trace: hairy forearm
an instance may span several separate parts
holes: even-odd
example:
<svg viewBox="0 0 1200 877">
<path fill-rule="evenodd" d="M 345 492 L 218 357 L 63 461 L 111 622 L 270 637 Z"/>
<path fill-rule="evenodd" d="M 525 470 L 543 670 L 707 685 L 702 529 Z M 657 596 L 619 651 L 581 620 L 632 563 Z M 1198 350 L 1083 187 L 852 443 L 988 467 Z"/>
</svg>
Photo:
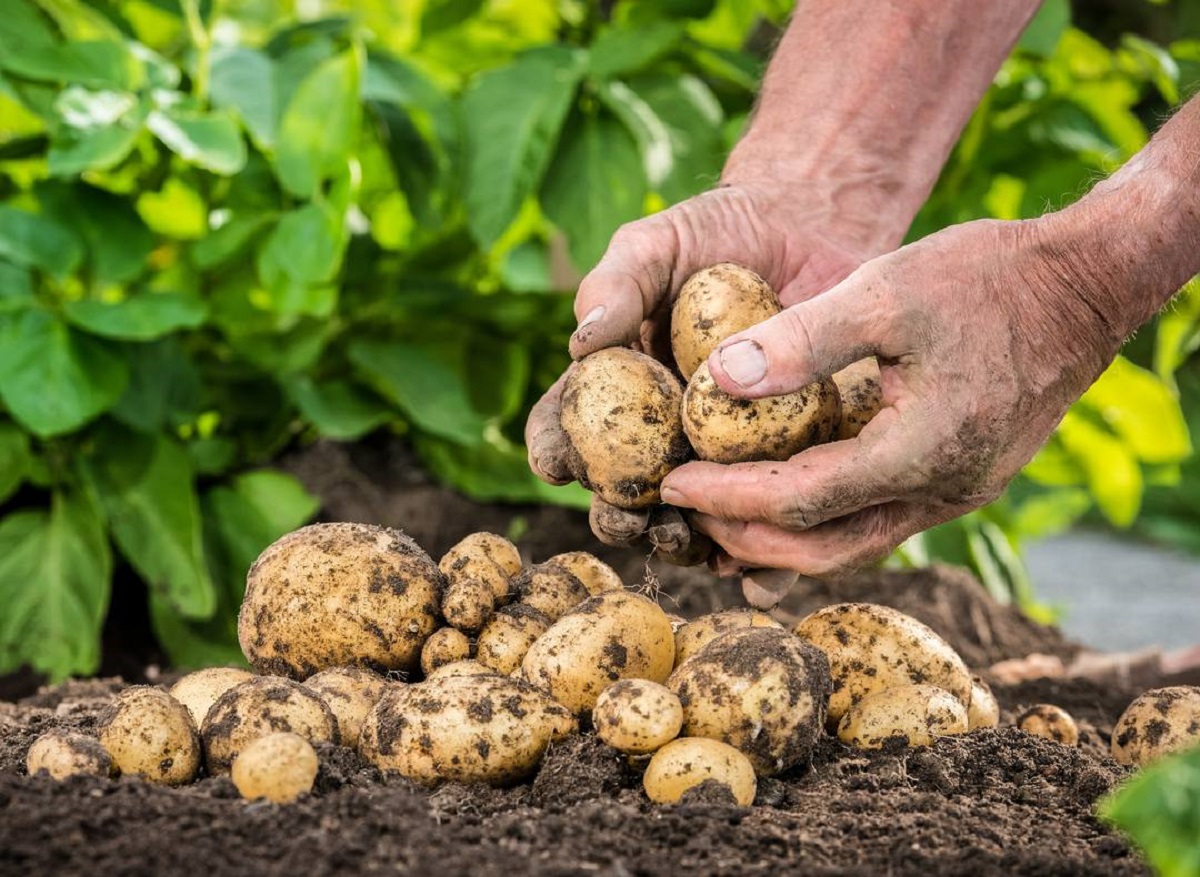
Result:
<svg viewBox="0 0 1200 877">
<path fill-rule="evenodd" d="M 837 215 L 853 226 L 848 232 L 868 255 L 896 247 L 928 194 L 960 132 L 1015 41 L 1039 5 L 1039 0 L 801 0 L 765 76 L 759 104 L 749 131 L 731 155 L 722 179 L 726 182 L 795 182 L 824 186 Z"/>
</svg>

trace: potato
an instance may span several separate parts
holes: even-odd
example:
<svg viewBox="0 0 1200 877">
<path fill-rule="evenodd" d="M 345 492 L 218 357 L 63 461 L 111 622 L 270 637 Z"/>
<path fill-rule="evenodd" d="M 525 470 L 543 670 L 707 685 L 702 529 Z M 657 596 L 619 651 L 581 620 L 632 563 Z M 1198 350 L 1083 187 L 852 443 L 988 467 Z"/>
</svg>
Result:
<svg viewBox="0 0 1200 877">
<path fill-rule="evenodd" d="M 481 629 L 492 615 L 495 607 L 495 594 L 488 582 L 478 579 L 461 579 L 449 584 L 443 596 L 441 606 L 442 615 L 451 626 L 465 632 L 474 633 Z"/>
<path fill-rule="evenodd" d="M 566 376 L 561 401 L 561 423 L 575 450 L 573 473 L 580 483 L 607 503 L 623 508 L 644 508 L 660 501 L 659 486 L 666 475 L 690 456 L 679 415 L 684 389 L 669 369 L 652 358 L 625 348 L 607 348 L 587 356 Z"/>
<path fill-rule="evenodd" d="M 705 738 L 685 737 L 667 743 L 652 757 L 643 777 L 643 787 L 651 801 L 661 804 L 676 804 L 687 791 L 708 780 L 715 780 L 729 789 L 738 805 L 748 806 L 753 802 L 757 789 L 757 779 L 754 768 L 749 759 L 737 749 L 719 741 Z"/>
<path fill-rule="evenodd" d="M 593 726 L 602 741 L 624 753 L 638 755 L 654 752 L 678 736 L 682 727 L 683 709 L 678 697 L 664 686 L 647 680 L 625 679 L 612 684 L 601 693 L 592 715 Z"/>
<path fill-rule="evenodd" d="M 1142 766 L 1162 756 L 1200 743 L 1200 686 L 1172 686 L 1148 691 L 1139 696 L 1128 706 L 1115 725 L 1111 741 L 1112 757 L 1120 764 Z"/>
<path fill-rule="evenodd" d="M 842 742 L 860 749 L 880 749 L 891 740 L 902 738 L 909 747 L 930 746 L 938 737 L 965 733 L 968 729 L 967 708 L 949 692 L 931 685 L 916 684 L 899 686 L 874 693 L 859 700 L 844 714 L 838 726 L 837 735 Z"/>
<path fill-rule="evenodd" d="M 122 691 L 100 716 L 97 725 L 99 742 L 111 757 L 113 767 L 123 775 L 139 776 L 153 783 L 172 785 L 184 784 L 194 779 L 200 767 L 201 749 L 196 727 L 186 707 L 162 690 L 148 686 L 133 686 Z"/>
<path fill-rule="evenodd" d="M 467 536 L 454 545 L 440 560 L 439 568 L 452 588 L 456 582 L 469 580 L 486 584 L 492 592 L 495 602 L 505 602 L 510 596 L 509 583 L 511 578 L 521 571 L 522 564 L 519 551 L 509 540 L 493 533 L 479 532 Z"/>
<path fill-rule="evenodd" d="M 449 663 L 435 669 L 427 675 L 425 681 L 446 678 L 472 676 L 485 676 L 500 675 L 493 668 L 489 667 L 474 659 L 468 659 Z"/>
<path fill-rule="evenodd" d="M 312 790 L 319 768 L 319 761 L 313 746 L 301 736 L 288 732 L 276 732 L 253 740 L 234 758 L 231 769 L 231 779 L 241 796 L 249 800 L 264 798 L 276 804 L 291 803 Z"/>
<path fill-rule="evenodd" d="M 229 771 L 232 760 L 252 741 L 274 732 L 293 732 L 311 742 L 340 742 L 336 717 L 324 700 L 311 689 L 291 680 L 272 676 L 260 676 L 239 684 L 222 695 L 209 711 L 202 726 L 201 733 L 206 764 L 210 775 L 222 775 Z"/>
<path fill-rule="evenodd" d="M 576 714 L 583 714 L 593 709 L 601 692 L 618 679 L 635 678 L 663 683 L 671 672 L 674 659 L 674 642 L 669 619 L 659 606 L 647 598 L 625 591 L 609 591 L 590 598 L 557 621 L 533 643 L 522 662 L 523 677 Z"/>
<path fill-rule="evenodd" d="M 793 393 L 753 400 L 732 396 L 720 388 L 711 376 L 707 364 L 702 364 L 691 378 L 683 397 L 682 421 L 687 436 L 699 459 L 726 464 L 768 460 L 783 461 L 811 446 L 829 441 L 836 433 L 840 416 L 840 403 L 835 384 L 830 380 L 820 380 Z"/>
<path fill-rule="evenodd" d="M 574 551 L 559 554 L 549 558 L 546 563 L 562 567 L 577 577 L 592 596 L 611 590 L 623 590 L 624 586 L 619 576 L 613 568 L 588 552 Z"/>
<path fill-rule="evenodd" d="M 758 611 L 734 609 L 703 615 L 688 622 L 675 632 L 675 662 L 677 666 L 696 653 L 708 643 L 719 636 L 730 631 L 755 627 L 763 627 L 783 629 L 782 625 L 766 614 Z"/>
<path fill-rule="evenodd" d="M 197 728 L 201 726 L 208 710 L 222 694 L 230 688 L 253 677 L 252 673 L 243 669 L 230 667 L 214 667 L 195 671 L 186 675 L 180 679 L 170 688 L 169 693 L 187 708 Z"/>
<path fill-rule="evenodd" d="M 439 667 L 458 661 L 468 660 L 471 656 L 471 641 L 467 635 L 452 627 L 444 627 L 435 631 L 424 644 L 421 655 L 421 670 L 427 676 Z"/>
<path fill-rule="evenodd" d="M 566 568 L 549 562 L 529 566 L 513 580 L 513 588 L 519 602 L 536 609 L 553 622 L 588 598 L 589 594 L 583 582 Z"/>
<path fill-rule="evenodd" d="M 1049 704 L 1037 704 L 1024 711 L 1017 719 L 1017 727 L 1022 731 L 1069 746 L 1077 746 L 1079 737 L 1078 728 L 1073 718 L 1066 711 L 1055 705 Z"/>
<path fill-rule="evenodd" d="M 987 683 L 978 676 L 973 676 L 972 680 L 970 697 L 968 705 L 968 725 L 971 730 L 978 728 L 996 728 L 999 723 L 999 705 L 993 693 Z"/>
<path fill-rule="evenodd" d="M 865 426 L 882 408 L 883 400 L 880 370 L 875 358 L 871 357 L 854 363 L 831 376 L 839 392 L 841 411 L 835 440 L 845 440 L 857 437 Z"/>
<path fill-rule="evenodd" d="M 808 761 L 825 722 L 825 703 L 831 686 L 828 662 L 822 652 L 782 629 L 754 627 L 731 631 L 714 639 L 673 671 L 666 685 L 678 696 L 684 708 L 683 736 L 706 737 L 726 742 L 745 753 L 759 775 L 771 775 Z"/>
<path fill-rule="evenodd" d="M 930 684 L 948 691 L 965 705 L 970 702 L 971 676 L 963 661 L 950 645 L 924 624 L 892 608 L 867 603 L 844 603 L 824 607 L 804 618 L 793 629 L 795 634 L 823 650 L 828 655 L 833 681 L 833 691 L 829 699 L 828 716 L 832 728 L 854 703 L 866 696 L 885 689 L 909 684 Z"/>
<path fill-rule="evenodd" d="M 239 620 L 239 638 L 243 652 L 257 671 L 301 679 L 328 667 L 359 665 L 382 671 L 417 669 L 422 644 L 436 626 L 444 578 L 427 554 L 400 531 L 362 524 L 332 523 L 310 525 L 281 538 L 263 552 L 250 570 Z"/>
<path fill-rule="evenodd" d="M 732 263 L 720 263 L 696 272 L 682 286 L 672 309 L 671 320 L 671 345 L 677 368 L 685 379 L 689 379 L 723 340 L 779 313 L 782 308 L 776 293 L 765 280 L 753 271 Z"/>
<path fill-rule="evenodd" d="M 396 772 L 423 785 L 448 780 L 499 785 L 523 779 L 533 772 L 549 744 L 577 731 L 577 722 L 566 709 L 527 684 L 500 675 L 434 678 L 415 685 L 397 687 L 388 692 L 369 716 L 363 732 L 361 752 L 381 770 Z"/>
<path fill-rule="evenodd" d="M 56 729 L 42 734 L 33 743 L 26 754 L 26 768 L 29 776 L 35 776 L 42 772 L 56 780 L 62 780 L 74 776 L 109 777 L 113 771 L 113 763 L 110 754 L 96 739 L 82 734 Z"/>
<path fill-rule="evenodd" d="M 549 618 L 531 606 L 519 603 L 501 609 L 484 628 L 479 635 L 477 646 L 477 661 L 503 675 L 508 675 L 519 668 L 525 655 L 536 640 L 549 629 L 551 622 Z"/>
<path fill-rule="evenodd" d="M 343 667 L 324 670 L 306 680 L 303 685 L 317 694 L 329 708 L 335 719 L 341 745 L 357 749 L 359 741 L 361 728 L 366 716 L 386 691 L 389 684 L 387 680 L 372 671 L 358 667 Z"/>
</svg>

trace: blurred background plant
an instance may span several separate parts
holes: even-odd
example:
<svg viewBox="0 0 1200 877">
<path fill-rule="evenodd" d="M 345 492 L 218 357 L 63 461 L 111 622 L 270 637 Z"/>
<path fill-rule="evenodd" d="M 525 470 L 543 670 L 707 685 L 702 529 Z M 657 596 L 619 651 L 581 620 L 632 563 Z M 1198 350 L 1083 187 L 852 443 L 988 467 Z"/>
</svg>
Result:
<svg viewBox="0 0 1200 877">
<path fill-rule="evenodd" d="M 53 677 L 95 671 L 114 566 L 128 567 L 146 583 L 154 626 L 169 657 L 181 664 L 237 661 L 235 614 L 247 566 L 266 543 L 314 516 L 318 501 L 271 463 L 285 450 L 321 437 L 350 442 L 382 429 L 403 435 L 436 478 L 479 500 L 585 505 L 582 489 L 544 487 L 527 473 L 519 437 L 527 408 L 565 364 L 573 282 L 599 257 L 616 226 L 708 188 L 746 121 L 764 59 L 792 4 L 786 0 L 616 0 L 6 0 L 0 62 L 0 672 L 26 664 Z M 1048 0 L 970 124 L 911 236 L 976 217 L 1025 218 L 1066 203 L 1137 150 L 1200 70 L 1200 15 L 1182 4 L 1090 3 L 1074 25 L 1066 0 Z M 1020 557 L 1021 541 L 1055 532 L 1086 516 L 1200 550 L 1200 490 L 1189 437 L 1188 422 L 1200 419 L 1200 285 L 1193 284 L 1171 311 L 1130 345 L 1004 498 L 982 511 L 910 541 L 894 562 L 954 561 L 971 565 L 996 596 L 1037 609 Z"/>
</svg>

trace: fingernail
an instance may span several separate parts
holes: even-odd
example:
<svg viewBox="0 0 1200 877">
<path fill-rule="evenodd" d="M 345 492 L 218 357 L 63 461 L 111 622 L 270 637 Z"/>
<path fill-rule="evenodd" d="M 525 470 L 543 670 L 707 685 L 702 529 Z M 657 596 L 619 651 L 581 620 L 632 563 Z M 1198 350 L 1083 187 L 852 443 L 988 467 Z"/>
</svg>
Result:
<svg viewBox="0 0 1200 877">
<path fill-rule="evenodd" d="M 742 340 L 721 348 L 719 352 L 719 358 L 723 369 L 732 380 L 743 387 L 750 387 L 762 381 L 767 371 L 767 361 L 761 345 L 752 340 Z"/>
<path fill-rule="evenodd" d="M 576 331 L 576 335 L 590 326 L 600 321 L 606 313 L 606 307 L 601 305 L 594 308 L 579 322 Z"/>
<path fill-rule="evenodd" d="M 660 495 L 663 502 L 672 505 L 685 505 L 687 501 L 686 496 L 679 490 L 670 486 L 663 485 L 660 489 Z"/>
</svg>

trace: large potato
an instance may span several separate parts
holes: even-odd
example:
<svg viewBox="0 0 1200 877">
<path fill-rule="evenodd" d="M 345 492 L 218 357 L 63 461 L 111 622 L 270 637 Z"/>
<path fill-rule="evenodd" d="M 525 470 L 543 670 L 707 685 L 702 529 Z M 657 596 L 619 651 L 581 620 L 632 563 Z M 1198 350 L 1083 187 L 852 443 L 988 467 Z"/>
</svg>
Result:
<svg viewBox="0 0 1200 877">
<path fill-rule="evenodd" d="M 794 634 L 823 650 L 828 657 L 833 681 L 828 713 L 830 723 L 834 726 L 854 703 L 875 692 L 904 685 L 930 684 L 948 691 L 965 705 L 970 704 L 971 676 L 964 662 L 949 644 L 924 624 L 892 608 L 866 603 L 844 603 L 824 607 L 801 620 L 794 628 Z"/>
<path fill-rule="evenodd" d="M 186 675 L 180 679 L 170 688 L 169 693 L 187 708 L 197 728 L 201 726 L 208 710 L 223 693 L 236 685 L 253 677 L 250 672 L 239 668 L 227 667 L 213 667 L 195 671 Z"/>
<path fill-rule="evenodd" d="M 707 781 L 714 781 L 726 787 L 738 805 L 748 806 L 753 802 L 757 789 L 757 776 L 749 759 L 738 749 L 716 740 L 692 737 L 678 739 L 668 743 L 658 750 L 651 760 L 643 777 L 643 787 L 651 801 L 662 804 L 677 804 L 687 791 Z"/>
<path fill-rule="evenodd" d="M 774 774 L 808 761 L 824 725 L 826 699 L 830 689 L 829 666 L 824 653 L 782 629 L 753 627 L 729 632 L 713 640 L 672 672 L 667 685 L 679 697 L 684 709 L 683 736 L 712 738 L 730 744 L 745 753 L 761 776 Z"/>
<path fill-rule="evenodd" d="M 672 308 L 671 323 L 671 345 L 677 367 L 685 379 L 689 379 L 720 343 L 730 336 L 766 320 L 780 312 L 781 305 L 775 292 L 765 280 L 754 271 L 732 263 L 719 263 L 695 273 L 684 283 Z"/>
<path fill-rule="evenodd" d="M 366 720 L 361 745 L 362 754 L 383 771 L 393 771 L 420 783 L 431 784 L 444 780 L 503 784 L 526 778 L 536 767 L 549 743 L 577 731 L 577 722 L 565 708 L 525 683 L 500 676 L 442 677 L 389 691 Z"/>
<path fill-rule="evenodd" d="M 682 421 L 687 436 L 699 459 L 726 464 L 756 461 L 783 461 L 811 446 L 829 441 L 836 434 L 840 416 L 840 403 L 836 386 L 828 379 L 817 381 L 794 393 L 751 400 L 733 396 L 718 387 L 705 363 L 692 376 L 683 397 Z"/>
<path fill-rule="evenodd" d="M 838 736 L 843 742 L 860 749 L 881 749 L 891 740 L 902 739 L 908 747 L 930 746 L 938 737 L 965 733 L 969 726 L 966 706 L 955 697 L 944 690 L 931 685 L 904 685 L 877 692 L 858 701 L 843 716 L 838 727 Z"/>
<path fill-rule="evenodd" d="M 704 615 L 687 622 L 675 632 L 676 666 L 681 664 L 714 639 L 730 631 L 755 627 L 763 627 L 783 629 L 782 625 L 765 613 L 751 610 L 734 609 Z"/>
<path fill-rule="evenodd" d="M 328 667 L 359 665 L 382 671 L 417 669 L 421 646 L 436 626 L 444 578 L 428 555 L 402 532 L 381 527 L 348 522 L 310 525 L 281 538 L 262 553 L 249 572 L 246 591 L 239 618 L 239 638 L 244 654 L 260 672 L 302 679 Z"/>
<path fill-rule="evenodd" d="M 509 596 L 509 581 L 520 571 L 522 564 L 518 549 L 508 540 L 498 535 L 485 532 L 478 532 L 469 535 L 454 545 L 440 560 L 439 569 L 445 576 L 450 587 L 454 588 L 458 582 L 471 581 L 486 584 L 493 594 L 494 602 L 505 602 Z"/>
<path fill-rule="evenodd" d="M 647 507 L 660 501 L 659 486 L 667 474 L 690 456 L 679 415 L 684 390 L 670 370 L 649 356 L 623 348 L 607 348 L 584 358 L 566 379 L 562 396 L 561 423 L 574 448 L 573 473 L 580 483 L 609 504 L 629 509 Z"/>
<path fill-rule="evenodd" d="M 40 735 L 31 746 L 26 755 L 26 767 L 29 777 L 43 773 L 56 780 L 62 780 L 74 776 L 109 777 L 113 771 L 112 758 L 105 748 L 94 738 L 77 733 L 56 729 Z"/>
<path fill-rule="evenodd" d="M 1164 755 L 1200 743 L 1200 686 L 1173 686 L 1148 691 L 1139 696 L 1128 706 L 1115 725 L 1111 741 L 1111 750 L 1114 759 L 1120 764 L 1141 766 Z"/>
<path fill-rule="evenodd" d="M 385 692 L 389 684 L 384 678 L 367 669 L 358 667 L 343 667 L 324 670 L 306 680 L 304 686 L 314 692 L 324 701 L 334 716 L 338 729 L 338 735 L 342 745 L 357 749 L 362 725 L 367 715 Z"/>
<path fill-rule="evenodd" d="M 113 767 L 123 775 L 138 776 L 151 782 L 168 785 L 179 785 L 193 780 L 199 769 L 201 754 L 200 742 L 195 725 L 187 708 L 162 690 L 147 686 L 134 686 L 121 692 L 98 718 L 98 740 L 111 757 Z"/>
<path fill-rule="evenodd" d="M 845 440 L 857 437 L 865 426 L 882 409 L 883 399 L 880 370 L 876 360 L 872 357 L 854 363 L 831 376 L 839 392 L 841 411 L 836 439 Z"/>
<path fill-rule="evenodd" d="M 663 683 L 671 672 L 674 659 L 674 640 L 669 619 L 659 606 L 647 598 L 626 591 L 609 591 L 590 598 L 554 623 L 530 648 L 522 662 L 523 677 L 578 715 L 593 709 L 602 691 L 618 679 L 634 678 Z"/>
</svg>

